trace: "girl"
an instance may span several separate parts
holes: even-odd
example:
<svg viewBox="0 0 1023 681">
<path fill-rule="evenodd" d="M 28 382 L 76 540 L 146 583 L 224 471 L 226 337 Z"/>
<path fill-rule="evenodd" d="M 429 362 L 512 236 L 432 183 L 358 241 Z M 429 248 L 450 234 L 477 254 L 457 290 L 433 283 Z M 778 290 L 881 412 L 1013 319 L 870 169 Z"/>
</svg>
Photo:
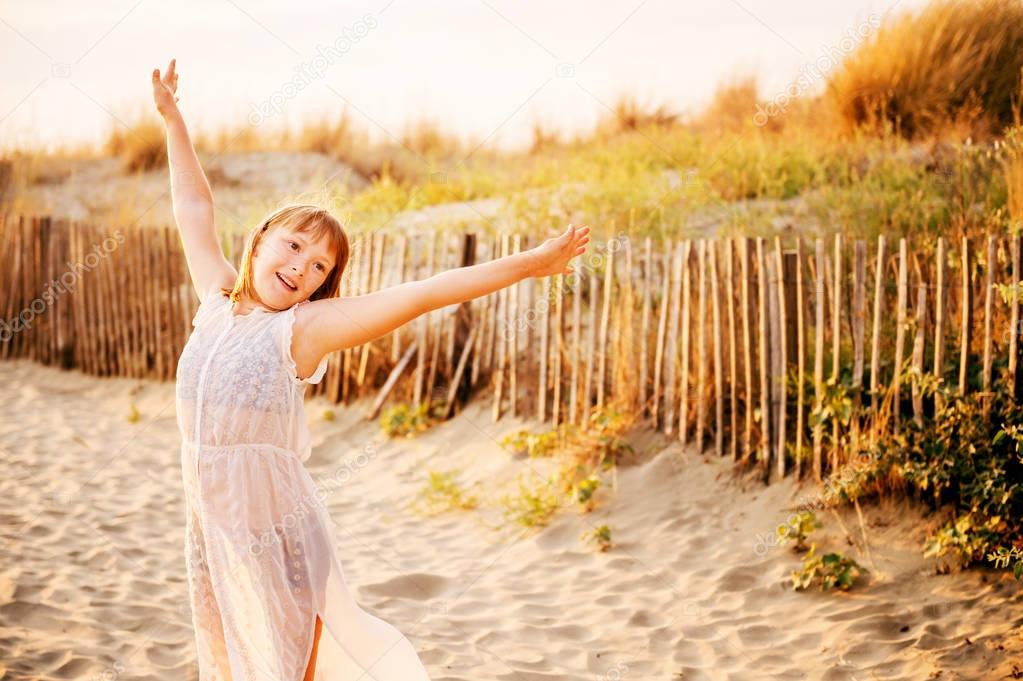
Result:
<svg viewBox="0 0 1023 681">
<path fill-rule="evenodd" d="M 327 211 L 308 205 L 290 205 L 271 214 L 250 233 L 238 273 L 222 253 L 215 233 L 212 196 L 176 102 L 178 76 L 172 59 L 165 74 L 152 72 L 153 97 L 166 127 L 174 216 L 180 232 L 192 283 L 201 301 L 176 370 L 176 401 L 185 501 L 186 564 L 201 681 L 356 681 L 429 681 L 411 642 L 392 626 L 358 607 L 346 585 L 331 523 L 315 484 L 303 465 L 311 453 L 303 402 L 305 386 L 323 379 L 328 354 L 376 339 L 426 312 L 486 295 L 523 279 L 571 272 L 570 260 L 585 251 L 589 228 L 573 228 L 529 251 L 358 296 L 339 297 L 339 283 L 349 257 L 349 243 L 341 224 Z"/>
</svg>

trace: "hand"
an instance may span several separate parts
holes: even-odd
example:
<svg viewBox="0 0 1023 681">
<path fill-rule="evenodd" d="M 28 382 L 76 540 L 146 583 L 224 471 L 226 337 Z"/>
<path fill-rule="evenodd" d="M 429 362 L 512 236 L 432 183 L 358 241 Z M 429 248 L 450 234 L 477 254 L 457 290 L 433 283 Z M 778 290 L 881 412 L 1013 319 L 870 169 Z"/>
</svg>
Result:
<svg viewBox="0 0 1023 681">
<path fill-rule="evenodd" d="M 175 70 L 176 59 L 171 59 L 167 70 L 161 79 L 160 69 L 154 69 L 152 73 L 152 81 L 154 101 L 159 112 L 165 118 L 170 114 L 177 111 L 177 102 L 179 98 L 176 95 L 178 80 L 178 75 Z"/>
<path fill-rule="evenodd" d="M 529 276 L 536 277 L 542 277 L 557 274 L 571 274 L 574 270 L 567 265 L 571 259 L 585 252 L 589 237 L 590 226 L 583 226 L 577 230 L 571 223 L 563 234 L 557 237 L 548 239 L 538 246 L 528 251 L 532 258 Z"/>
</svg>

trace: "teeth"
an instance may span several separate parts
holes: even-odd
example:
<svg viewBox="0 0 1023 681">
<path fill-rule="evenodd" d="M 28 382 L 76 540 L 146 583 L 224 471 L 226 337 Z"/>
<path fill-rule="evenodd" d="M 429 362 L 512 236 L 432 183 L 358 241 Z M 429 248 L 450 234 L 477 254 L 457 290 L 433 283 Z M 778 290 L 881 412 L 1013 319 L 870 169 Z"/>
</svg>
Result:
<svg viewBox="0 0 1023 681">
<path fill-rule="evenodd" d="M 277 273 L 277 276 L 286 284 L 293 289 L 297 290 L 297 286 L 296 286 L 287 278 L 279 273 Z"/>
</svg>

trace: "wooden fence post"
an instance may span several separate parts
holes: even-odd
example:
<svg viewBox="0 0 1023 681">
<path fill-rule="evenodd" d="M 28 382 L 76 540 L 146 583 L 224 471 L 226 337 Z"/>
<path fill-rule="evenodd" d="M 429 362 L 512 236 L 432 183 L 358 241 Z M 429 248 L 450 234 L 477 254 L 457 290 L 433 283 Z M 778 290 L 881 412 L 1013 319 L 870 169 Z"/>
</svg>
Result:
<svg viewBox="0 0 1023 681">
<path fill-rule="evenodd" d="M 997 240 L 995 236 L 989 235 L 987 241 L 987 255 L 985 289 L 983 362 L 982 379 L 982 388 L 985 394 L 991 391 L 992 366 L 992 331 L 994 307 L 994 292 L 995 274 L 997 259 Z M 984 410 L 986 415 L 990 409 L 991 399 L 989 395 L 984 398 Z"/>
<path fill-rule="evenodd" d="M 961 295 L 960 338 L 960 360 L 958 390 L 961 396 L 965 396 L 968 389 L 968 366 L 973 316 L 972 309 L 972 274 L 970 266 L 970 251 L 968 238 L 964 236 L 962 240 L 961 265 Z"/>
<path fill-rule="evenodd" d="M 937 242 L 936 265 L 935 324 L 934 373 L 943 387 L 944 367 L 944 349 L 945 345 L 944 336 L 945 310 L 945 277 L 946 269 L 945 242 L 944 237 L 939 237 Z M 935 411 L 937 411 L 942 403 L 941 394 L 935 394 Z"/>
<path fill-rule="evenodd" d="M 897 313 L 896 317 L 897 325 L 895 347 L 894 374 L 892 383 L 893 399 L 892 415 L 894 432 L 898 434 L 900 426 L 900 390 L 902 378 L 902 368 L 904 352 L 904 337 L 905 333 L 908 279 L 907 243 L 905 238 L 900 238 L 899 245 L 899 260 L 897 306 Z"/>
<path fill-rule="evenodd" d="M 759 314 L 758 322 L 759 334 L 759 361 L 761 397 L 760 401 L 761 411 L 761 434 L 760 443 L 761 459 L 760 464 L 765 480 L 769 472 L 770 450 L 770 396 L 771 392 L 768 371 L 768 308 L 768 294 L 767 259 L 765 254 L 764 237 L 757 237 L 756 242 L 756 256 L 758 272 L 758 292 Z"/>
<path fill-rule="evenodd" d="M 814 363 L 815 410 L 819 412 L 823 404 L 824 382 L 823 378 L 824 364 L 824 257 L 824 243 L 822 238 L 816 238 L 815 243 L 815 351 Z M 818 423 L 813 428 L 813 472 L 816 480 L 820 481 L 822 477 L 822 446 L 823 428 L 822 424 Z"/>
</svg>

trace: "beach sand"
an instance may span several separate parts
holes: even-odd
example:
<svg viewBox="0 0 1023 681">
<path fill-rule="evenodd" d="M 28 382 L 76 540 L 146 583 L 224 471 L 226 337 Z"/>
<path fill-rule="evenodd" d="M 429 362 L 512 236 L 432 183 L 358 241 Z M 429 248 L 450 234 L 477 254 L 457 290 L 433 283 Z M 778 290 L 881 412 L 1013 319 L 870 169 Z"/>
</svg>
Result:
<svg viewBox="0 0 1023 681">
<path fill-rule="evenodd" d="M 540 480 L 552 462 L 518 458 L 502 450 L 496 441 L 523 424 L 518 420 L 491 421 L 489 400 L 475 402 L 455 418 L 411 440 L 386 440 L 361 404 L 336 409 L 334 421 L 322 419 L 327 402 L 317 397 L 307 403 L 314 448 L 308 468 L 321 487 L 340 542 L 346 577 L 362 607 L 398 627 L 413 642 L 435 681 L 579 679 L 629 680 L 890 679 L 1006 679 L 1023 670 L 1023 588 L 1006 572 L 978 570 L 937 574 L 935 560 L 921 558 L 921 540 L 936 523 L 907 502 L 865 507 L 873 564 L 869 579 L 848 593 L 796 592 L 785 581 L 801 556 L 770 541 L 774 528 L 814 491 L 788 481 L 768 487 L 732 476 L 730 464 L 648 432 L 636 438 L 637 460 L 619 468 L 615 488 L 598 489 L 596 510 L 586 515 L 568 506 L 544 529 L 524 535 L 503 522 L 495 501 L 522 474 Z M 99 379 L 19 360 L 0 364 L 5 400 L 0 412 L 0 679 L 197 679 L 185 573 L 179 447 L 172 384 L 124 379 Z M 481 509 L 426 517 L 410 507 L 429 470 L 456 470 L 481 500 Z M 831 513 L 820 512 L 824 526 L 810 537 L 823 547 L 858 557 Z M 603 554 L 581 540 L 580 533 L 606 522 L 616 545 Z M 859 533 L 855 513 L 842 513 L 846 526 Z M 128 421 L 134 403 L 140 419 Z"/>
</svg>

